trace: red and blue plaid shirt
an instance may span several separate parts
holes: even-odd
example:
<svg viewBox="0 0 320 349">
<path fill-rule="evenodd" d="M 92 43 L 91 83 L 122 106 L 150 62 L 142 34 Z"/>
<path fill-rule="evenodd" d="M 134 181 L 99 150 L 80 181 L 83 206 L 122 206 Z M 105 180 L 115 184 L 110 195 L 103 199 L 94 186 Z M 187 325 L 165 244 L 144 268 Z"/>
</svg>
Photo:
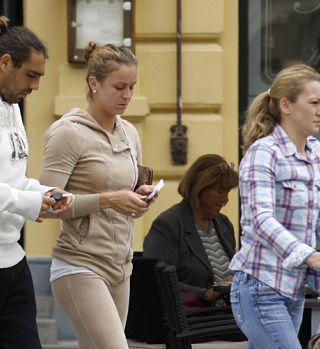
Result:
<svg viewBox="0 0 320 349">
<path fill-rule="evenodd" d="M 235 255 L 230 264 L 230 270 L 241 270 L 257 278 L 285 296 L 294 299 L 299 297 L 308 276 L 316 277 L 311 280 L 312 286 L 317 287 L 318 273 L 312 271 L 303 263 L 306 258 L 315 251 L 316 239 L 320 240 L 320 222 L 319 218 L 320 198 L 320 143 L 315 137 L 308 137 L 306 148 L 308 159 L 304 158 L 297 150 L 295 146 L 281 127 L 277 125 L 271 134 L 258 140 L 250 146 L 241 162 L 239 171 L 241 203 L 241 225 L 242 229 L 241 248 Z"/>
</svg>

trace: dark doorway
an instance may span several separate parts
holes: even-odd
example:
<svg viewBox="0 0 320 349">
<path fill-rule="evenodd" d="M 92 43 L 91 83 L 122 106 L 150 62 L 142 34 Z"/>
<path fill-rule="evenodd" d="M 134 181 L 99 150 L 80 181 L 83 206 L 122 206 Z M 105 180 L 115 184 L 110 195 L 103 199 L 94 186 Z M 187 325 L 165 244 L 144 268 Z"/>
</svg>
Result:
<svg viewBox="0 0 320 349">
<path fill-rule="evenodd" d="M 5 16 L 10 19 L 9 25 L 12 26 L 22 25 L 23 23 L 23 1 L 21 0 L 1 0 L 0 3 L 0 14 Z"/>
</svg>

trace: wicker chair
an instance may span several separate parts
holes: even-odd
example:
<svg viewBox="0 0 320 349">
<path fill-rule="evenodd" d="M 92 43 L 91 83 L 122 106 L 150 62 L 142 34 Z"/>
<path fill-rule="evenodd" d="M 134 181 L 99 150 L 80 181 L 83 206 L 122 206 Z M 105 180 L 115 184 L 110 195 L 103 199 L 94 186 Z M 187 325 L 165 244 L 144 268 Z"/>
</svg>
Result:
<svg viewBox="0 0 320 349">
<path fill-rule="evenodd" d="M 130 281 L 130 296 L 129 309 L 125 332 L 127 338 L 148 343 L 165 343 L 164 312 L 162 306 L 160 291 L 155 271 L 155 267 L 158 261 L 157 259 L 141 257 L 135 254 L 133 261 L 133 272 Z"/>
<path fill-rule="evenodd" d="M 168 349 L 192 349 L 191 340 L 196 338 L 207 337 L 213 338 L 217 340 L 226 340 L 226 338 L 231 341 L 245 341 L 246 339 L 237 325 L 233 317 L 229 306 L 223 307 L 211 307 L 203 308 L 187 311 L 183 308 L 181 299 L 178 279 L 175 267 L 159 262 L 156 266 L 156 274 L 158 278 L 163 304 L 165 311 L 166 343 Z M 232 347 L 230 342 L 230 348 Z"/>
<path fill-rule="evenodd" d="M 191 339 L 210 336 L 210 341 L 213 337 L 218 340 L 225 340 L 226 337 L 231 340 L 246 340 L 235 323 L 229 307 L 210 307 L 197 310 L 185 311 L 182 306 L 178 282 L 175 267 L 166 265 L 154 258 L 150 258 L 135 256 L 133 260 L 133 271 L 130 282 L 131 287 L 130 294 L 129 311 L 125 330 L 126 336 L 129 340 L 137 341 L 141 343 L 142 347 L 156 347 L 161 343 L 165 343 L 167 349 L 191 349 Z M 233 343 L 229 344 L 228 349 L 233 348 Z M 193 347 L 201 346 L 201 344 L 197 344 Z M 216 347 L 211 344 L 212 349 Z M 238 348 L 242 346 L 234 346 Z M 151 344 L 146 346 L 146 343 Z"/>
</svg>

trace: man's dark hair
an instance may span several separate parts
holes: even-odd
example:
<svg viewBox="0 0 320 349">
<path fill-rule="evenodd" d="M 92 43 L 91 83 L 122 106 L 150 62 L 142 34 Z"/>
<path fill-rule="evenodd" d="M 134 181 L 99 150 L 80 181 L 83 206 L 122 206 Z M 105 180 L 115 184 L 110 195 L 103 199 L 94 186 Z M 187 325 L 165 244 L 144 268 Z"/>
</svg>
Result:
<svg viewBox="0 0 320 349">
<path fill-rule="evenodd" d="M 9 21 L 6 17 L 2 16 L 0 18 L 0 56 L 1 56 L 7 53 L 11 55 L 12 60 L 15 67 L 19 68 L 24 62 L 28 61 L 31 55 L 32 51 L 36 51 L 43 54 L 44 58 L 48 58 L 48 54 L 47 49 L 43 42 L 37 37 L 37 35 L 27 28 L 23 26 L 8 27 L 7 22 Z"/>
</svg>

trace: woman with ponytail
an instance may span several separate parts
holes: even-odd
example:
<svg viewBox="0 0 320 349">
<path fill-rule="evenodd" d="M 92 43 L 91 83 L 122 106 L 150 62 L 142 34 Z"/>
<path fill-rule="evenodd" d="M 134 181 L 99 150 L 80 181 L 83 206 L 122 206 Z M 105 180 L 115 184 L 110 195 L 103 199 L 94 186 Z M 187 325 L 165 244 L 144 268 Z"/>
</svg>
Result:
<svg viewBox="0 0 320 349">
<path fill-rule="evenodd" d="M 298 337 L 304 306 L 304 287 L 307 278 L 319 292 L 317 273 L 320 269 L 320 253 L 316 251 L 316 240 L 320 240 L 320 222 L 319 218 L 320 200 L 320 143 L 314 136 L 320 131 L 320 75 L 312 68 L 301 63 L 284 69 L 279 72 L 269 90 L 258 95 L 250 105 L 242 132 L 244 153 L 239 170 L 239 182 L 241 202 L 241 224 L 242 232 L 241 247 L 230 263 L 230 268 L 234 273 L 231 295 L 232 309 L 238 324 L 248 339 L 248 349 L 301 349 Z"/>
</svg>

